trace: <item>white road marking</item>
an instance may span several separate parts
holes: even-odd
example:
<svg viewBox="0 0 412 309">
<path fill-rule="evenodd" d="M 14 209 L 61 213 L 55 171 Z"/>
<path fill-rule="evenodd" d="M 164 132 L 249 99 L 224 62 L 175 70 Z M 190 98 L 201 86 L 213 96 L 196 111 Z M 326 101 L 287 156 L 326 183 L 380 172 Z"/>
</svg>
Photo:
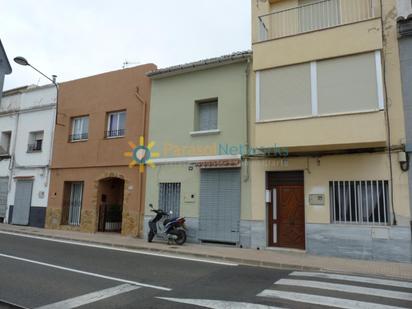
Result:
<svg viewBox="0 0 412 309">
<path fill-rule="evenodd" d="M 218 309 L 281 309 L 280 307 L 276 307 L 264 305 L 248 303 L 243 302 L 221 301 L 218 300 L 188 299 L 172 298 L 160 297 L 156 297 L 159 299 L 165 300 L 173 302 L 187 304 L 194 305 L 207 308 Z"/>
<path fill-rule="evenodd" d="M 153 256 L 183 260 L 198 262 L 214 264 L 228 266 L 239 266 L 239 264 L 230 262 L 224 262 L 212 260 L 205 259 L 191 258 L 187 257 L 168 254 L 150 252 L 141 250 L 137 250 L 122 248 L 114 247 L 105 245 L 101 245 L 85 243 L 80 241 L 71 241 L 45 237 L 29 235 L 25 234 L 9 232 L 4 231 L 0 231 L 0 234 L 4 234 L 28 238 L 36 239 L 67 244 L 89 247 L 109 250 L 116 251 L 131 253 Z M 190 253 L 187 254 L 190 255 Z"/>
<path fill-rule="evenodd" d="M 36 309 L 65 309 L 76 308 L 81 306 L 99 301 L 105 299 L 121 294 L 129 292 L 135 290 L 139 289 L 140 287 L 133 285 L 128 284 L 125 284 L 94 292 L 76 297 L 51 304 L 39 307 Z"/>
<path fill-rule="evenodd" d="M 329 279 L 341 280 L 348 281 L 373 284 L 380 285 L 384 285 L 405 288 L 412 288 L 412 282 L 401 281 L 384 279 L 356 276 L 325 273 L 313 272 L 301 272 L 295 271 L 290 274 L 290 276 L 296 276 L 311 277 Z"/>
<path fill-rule="evenodd" d="M 325 282 L 306 280 L 280 279 L 274 284 L 280 285 L 295 286 L 312 288 L 343 292 L 350 293 L 368 295 L 403 300 L 412 301 L 412 293 L 401 292 L 381 289 L 370 288 L 358 286 L 331 283 Z"/>
<path fill-rule="evenodd" d="M 345 299 L 323 296 L 307 294 L 291 292 L 271 290 L 265 290 L 257 295 L 260 297 L 278 298 L 293 301 L 325 306 L 341 308 L 350 309 L 400 309 L 403 307 L 399 307 L 367 302 Z"/>
<path fill-rule="evenodd" d="M 169 288 L 146 284 L 134 281 L 127 280 L 115 277 L 107 276 L 95 273 L 83 271 L 75 269 L 47 263 L 34 260 L 27 259 L 10 255 L 8 255 L 0 253 L 0 257 L 2 257 L 21 261 L 31 263 L 48 267 L 67 271 L 81 274 L 95 277 L 110 280 L 126 283 L 133 285 L 166 291 L 171 291 L 171 289 Z"/>
</svg>

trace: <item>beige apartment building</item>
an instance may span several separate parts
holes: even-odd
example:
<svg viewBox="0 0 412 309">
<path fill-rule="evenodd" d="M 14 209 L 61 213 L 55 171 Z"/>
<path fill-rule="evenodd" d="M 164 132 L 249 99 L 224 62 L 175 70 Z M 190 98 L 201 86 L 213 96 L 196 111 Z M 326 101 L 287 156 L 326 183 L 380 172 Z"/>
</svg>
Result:
<svg viewBox="0 0 412 309">
<path fill-rule="evenodd" d="M 142 228 L 144 206 L 145 175 L 136 168 L 129 168 L 132 158 L 125 156 L 125 152 L 132 152 L 131 145 L 138 145 L 141 136 L 147 137 L 148 120 L 147 116 L 149 109 L 151 80 L 144 74 L 157 68 L 153 63 L 101 74 L 59 84 L 58 121 L 55 130 L 48 204 L 46 220 L 46 228 L 77 230 L 88 232 L 120 232 L 125 235 L 139 236 Z"/>
<path fill-rule="evenodd" d="M 251 201 L 250 213 L 252 229 L 251 247 L 270 247 L 305 250 L 310 253 L 358 258 L 412 262 L 408 176 L 405 167 L 405 133 L 396 20 L 396 0 L 252 0 L 252 24 L 253 70 L 256 82 L 250 107 L 251 118 L 250 143 L 257 151 L 249 155 L 250 163 Z"/>
</svg>

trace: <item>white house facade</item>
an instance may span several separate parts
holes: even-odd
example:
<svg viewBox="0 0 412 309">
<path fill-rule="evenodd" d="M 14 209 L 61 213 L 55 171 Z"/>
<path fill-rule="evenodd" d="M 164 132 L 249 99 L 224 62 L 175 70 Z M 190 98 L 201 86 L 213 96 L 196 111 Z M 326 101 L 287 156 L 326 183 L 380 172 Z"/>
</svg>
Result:
<svg viewBox="0 0 412 309">
<path fill-rule="evenodd" d="M 11 224 L 44 227 L 50 178 L 49 168 L 51 161 L 52 144 L 54 131 L 56 106 L 56 88 L 52 85 L 44 86 L 26 86 L 4 92 L 0 107 L 0 221 Z"/>
</svg>

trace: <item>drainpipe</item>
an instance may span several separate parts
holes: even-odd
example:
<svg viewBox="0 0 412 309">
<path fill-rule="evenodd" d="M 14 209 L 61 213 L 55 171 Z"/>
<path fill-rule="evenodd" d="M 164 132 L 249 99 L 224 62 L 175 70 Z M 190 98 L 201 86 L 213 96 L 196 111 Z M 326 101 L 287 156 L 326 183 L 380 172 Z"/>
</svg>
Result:
<svg viewBox="0 0 412 309">
<path fill-rule="evenodd" d="M 394 190 L 393 181 L 394 180 L 393 173 L 392 150 L 391 131 L 389 103 L 386 78 L 386 53 L 385 55 L 386 42 L 384 16 L 384 11 L 383 0 L 380 1 L 381 19 L 380 17 L 381 23 L 382 41 L 383 45 L 382 54 L 383 78 L 384 89 L 385 101 L 385 115 L 387 134 L 387 151 L 389 167 L 390 185 L 390 203 L 392 210 L 392 223 L 395 227 L 397 224 L 396 216 L 394 208 L 394 197 L 393 188 Z"/>
<path fill-rule="evenodd" d="M 10 159 L 9 166 L 8 168 L 10 172 L 10 176 L 8 180 L 8 192 L 10 192 L 14 173 L 15 161 L 15 153 L 17 137 L 19 123 L 20 113 L 18 109 L 16 113 L 16 118 L 14 130 L 11 135 L 10 145 L 11 145 Z M 9 207 L 7 207 L 7 212 L 5 220 L 8 224 L 9 211 Z M 22 96 L 24 95 L 23 93 Z"/>
<path fill-rule="evenodd" d="M 144 174 L 139 172 L 139 185 L 140 189 L 139 198 L 139 203 L 138 212 L 139 216 L 138 221 L 139 227 L 138 234 L 135 236 L 137 237 L 142 233 L 143 229 L 143 220 L 141 220 L 142 208 L 144 209 L 142 206 L 144 202 L 143 198 L 144 194 L 145 187 L 144 180 Z M 139 92 L 139 88 L 137 86 L 136 94 L 135 92 L 136 97 L 141 104 L 142 104 L 143 114 L 143 135 L 145 139 L 145 143 L 148 137 L 147 130 L 147 112 L 146 114 L 147 106 L 147 101 L 146 101 L 140 96 Z"/>
<path fill-rule="evenodd" d="M 249 164 L 248 160 L 250 141 L 249 117 L 249 90 L 250 64 L 251 60 L 250 62 L 251 57 L 248 57 L 247 60 L 245 74 L 245 79 L 246 89 L 245 93 L 246 97 L 245 99 L 246 109 L 246 139 L 246 151 L 248 152 L 246 155 L 245 165 L 245 170 L 246 174 L 244 178 L 244 182 L 248 181 L 250 176 L 249 173 Z"/>
<path fill-rule="evenodd" d="M 45 181 L 44 185 L 47 187 L 49 183 L 48 179 L 49 179 L 50 170 L 52 161 L 53 147 L 54 141 L 55 127 L 54 122 L 51 127 L 50 136 L 50 142 L 49 155 L 47 167 L 44 169 L 46 170 Z M 57 113 L 58 95 L 58 91 L 59 93 L 58 86 L 57 86 L 56 87 L 56 101 L 55 106 L 52 110 L 54 109 L 54 115 L 55 123 L 57 123 Z M 56 77 L 57 76 L 53 75 L 53 79 L 56 84 Z"/>
</svg>

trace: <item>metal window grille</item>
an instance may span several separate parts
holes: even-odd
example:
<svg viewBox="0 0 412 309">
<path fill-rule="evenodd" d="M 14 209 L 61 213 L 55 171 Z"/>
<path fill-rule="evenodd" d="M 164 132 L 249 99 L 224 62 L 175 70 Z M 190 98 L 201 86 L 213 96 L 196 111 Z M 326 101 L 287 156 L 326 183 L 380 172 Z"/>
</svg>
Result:
<svg viewBox="0 0 412 309">
<path fill-rule="evenodd" d="M 181 183 L 159 183 L 159 208 L 169 213 L 171 211 L 173 212 L 173 216 L 179 216 L 180 210 L 180 203 Z"/>
<path fill-rule="evenodd" d="M 105 136 L 106 138 L 115 137 L 120 137 L 125 135 L 125 131 L 124 129 L 121 129 L 117 130 L 105 131 Z"/>
<path fill-rule="evenodd" d="M 329 181 L 329 187 L 332 223 L 341 223 L 382 225 L 389 223 L 389 186 L 387 180 L 367 180 L 363 181 Z"/>
<path fill-rule="evenodd" d="M 33 143 L 28 145 L 27 153 L 28 152 L 34 152 L 41 151 L 42 149 L 42 142 L 44 141 L 40 140 L 37 140 Z"/>
<path fill-rule="evenodd" d="M 68 224 L 77 226 L 80 225 L 80 220 L 82 204 L 83 188 L 83 183 L 81 182 L 76 182 L 71 184 L 70 202 L 69 207 Z"/>
<path fill-rule="evenodd" d="M 80 141 L 89 139 L 88 138 L 88 133 L 84 133 L 80 134 L 73 134 L 69 136 L 69 140 L 73 142 L 76 141 Z"/>
</svg>

